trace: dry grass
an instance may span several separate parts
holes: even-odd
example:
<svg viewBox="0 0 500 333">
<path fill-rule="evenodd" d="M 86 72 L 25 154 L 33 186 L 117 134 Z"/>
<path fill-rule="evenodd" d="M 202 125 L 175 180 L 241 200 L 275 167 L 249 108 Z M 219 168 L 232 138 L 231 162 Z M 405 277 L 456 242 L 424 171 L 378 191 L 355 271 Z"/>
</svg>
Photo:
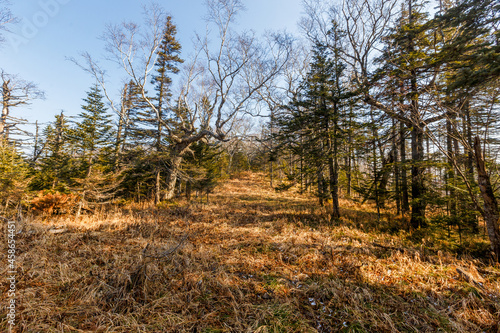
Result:
<svg viewBox="0 0 500 333">
<path fill-rule="evenodd" d="M 160 210 L 144 207 L 78 218 L 62 217 L 44 221 L 33 219 L 25 223 L 18 237 L 18 332 L 438 332 L 500 332 L 500 275 L 485 272 L 500 272 L 497 268 L 472 260 L 458 260 L 449 253 L 432 251 L 412 244 L 398 236 L 361 231 L 362 218 L 373 219 L 373 212 L 348 202 L 343 202 L 345 218 L 341 226 L 328 226 L 325 212 L 311 200 L 291 193 L 279 194 L 271 190 L 260 175 L 249 174 L 230 180 L 211 197 L 211 203 L 203 205 L 184 203 Z M 0 323 L 0 330 L 7 331 L 7 323 L 4 315 Z M 6 300 L 7 284 L 2 281 L 2 298 Z M 470 275 L 469 281 L 456 271 L 456 267 Z M 56 233 L 49 231 L 55 227 L 64 229 Z M 0 276 L 7 275 L 4 264 Z M 4 242 L 1 253 L 7 253 Z"/>
</svg>

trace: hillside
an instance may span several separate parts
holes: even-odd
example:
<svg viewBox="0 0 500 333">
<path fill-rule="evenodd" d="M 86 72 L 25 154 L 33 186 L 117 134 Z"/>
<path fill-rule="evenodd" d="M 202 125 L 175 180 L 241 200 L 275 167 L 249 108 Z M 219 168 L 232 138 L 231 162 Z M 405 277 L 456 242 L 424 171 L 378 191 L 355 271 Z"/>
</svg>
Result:
<svg viewBox="0 0 500 333">
<path fill-rule="evenodd" d="M 364 231 L 363 224 L 372 223 L 376 216 L 367 209 L 346 201 L 341 212 L 348 217 L 341 225 L 331 226 L 313 198 L 290 193 L 275 193 L 261 174 L 244 174 L 218 187 L 207 203 L 199 203 L 197 198 L 189 205 L 183 201 L 162 205 L 159 210 L 148 206 L 133 206 L 76 219 L 70 216 L 28 218 L 18 227 L 23 229 L 17 236 L 18 263 L 18 332 L 437 332 L 500 332 L 500 270 L 478 260 L 463 258 L 425 244 L 413 244 L 403 232 L 390 234 Z M 6 318 L 1 316 L 0 331 L 7 331 Z M 2 281 L 2 299 L 6 299 L 7 284 Z M 1 276 L 8 276 L 3 264 Z M 7 253 L 5 242 L 1 253 Z"/>
</svg>

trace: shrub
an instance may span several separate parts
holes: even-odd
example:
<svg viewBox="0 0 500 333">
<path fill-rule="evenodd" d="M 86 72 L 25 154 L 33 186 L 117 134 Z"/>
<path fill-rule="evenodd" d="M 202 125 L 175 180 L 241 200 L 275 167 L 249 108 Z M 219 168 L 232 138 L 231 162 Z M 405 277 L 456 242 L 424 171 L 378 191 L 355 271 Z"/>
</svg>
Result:
<svg viewBox="0 0 500 333">
<path fill-rule="evenodd" d="M 66 214 L 71 212 L 75 206 L 78 197 L 73 194 L 66 194 L 58 192 L 52 192 L 42 191 L 31 201 L 32 209 L 35 212 L 40 213 L 48 215 L 57 214 Z"/>
</svg>

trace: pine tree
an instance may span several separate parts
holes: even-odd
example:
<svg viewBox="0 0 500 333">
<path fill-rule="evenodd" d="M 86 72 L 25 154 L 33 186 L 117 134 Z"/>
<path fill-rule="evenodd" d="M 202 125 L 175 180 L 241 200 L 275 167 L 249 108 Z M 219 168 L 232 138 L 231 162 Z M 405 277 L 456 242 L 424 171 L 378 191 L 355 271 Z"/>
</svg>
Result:
<svg viewBox="0 0 500 333">
<path fill-rule="evenodd" d="M 79 157 L 80 163 L 80 176 L 74 178 L 74 183 L 73 190 L 77 191 L 80 197 L 77 215 L 81 212 L 82 208 L 89 208 L 109 199 L 115 192 L 120 182 L 120 173 L 114 168 L 113 161 L 113 144 L 112 139 L 115 135 L 111 122 L 111 115 L 107 113 L 107 109 L 103 101 L 103 96 L 98 86 L 93 85 L 87 95 L 82 106 L 83 111 L 79 115 L 80 121 L 76 123 L 73 136 Z"/>
<path fill-rule="evenodd" d="M 151 82 L 154 86 L 157 95 L 151 99 L 155 102 L 156 112 L 156 131 L 155 135 L 156 139 L 154 145 L 157 151 L 162 151 L 164 144 L 165 129 L 164 122 L 166 122 L 175 128 L 175 122 L 178 121 L 169 106 L 170 99 L 172 95 L 170 88 L 173 79 L 168 75 L 177 74 L 179 70 L 178 66 L 184 62 L 179 56 L 181 49 L 180 43 L 176 40 L 175 36 L 177 32 L 176 27 L 172 22 L 172 19 L 169 15 L 164 29 L 163 38 L 157 53 L 158 58 L 155 64 L 156 70 L 156 75 L 154 75 Z"/>
<path fill-rule="evenodd" d="M 425 215 L 427 203 L 425 197 L 426 190 L 425 181 L 426 166 L 424 152 L 424 129 L 431 123 L 442 118 L 426 118 L 421 104 L 426 92 L 425 84 L 433 73 L 428 63 L 428 55 L 433 44 L 433 33 L 424 25 L 427 21 L 427 14 L 423 10 L 423 5 L 422 1 L 408 0 L 403 8 L 401 17 L 386 39 L 388 45 L 384 50 L 383 54 L 378 61 L 383 63 L 379 71 L 375 76 L 375 80 L 385 80 L 386 93 L 392 96 L 387 103 L 392 108 L 397 102 L 399 106 L 399 113 L 398 120 L 402 121 L 410 130 L 411 140 L 411 225 L 415 229 L 426 225 Z M 400 140 L 404 140 L 404 131 L 402 131 Z M 370 104 L 379 107 L 380 102 Z M 393 114 L 397 114 L 396 110 L 389 110 Z M 373 102 L 368 97 L 366 101 Z"/>
<path fill-rule="evenodd" d="M 166 157 L 163 153 L 165 150 L 165 137 L 169 135 L 164 131 L 178 127 L 175 122 L 179 120 L 175 118 L 175 113 L 169 110 L 169 101 L 172 95 L 170 89 L 172 81 L 170 74 L 175 74 L 179 72 L 178 65 L 184 61 L 179 57 L 181 50 L 181 44 L 176 40 L 175 36 L 177 32 L 176 27 L 172 22 L 172 18 L 168 15 L 164 31 L 162 40 L 157 53 L 158 58 L 155 64 L 156 70 L 156 75 L 151 79 L 157 95 L 152 99 L 155 103 L 156 119 L 152 119 L 155 124 L 156 128 L 154 132 L 155 139 L 154 146 L 157 153 L 157 159 L 161 160 Z M 155 193 L 155 203 L 159 202 L 161 198 L 161 168 L 165 163 L 159 163 L 156 168 Z"/>
<path fill-rule="evenodd" d="M 0 140 L 0 204 L 4 207 L 4 211 L 6 211 L 12 203 L 15 206 L 19 205 L 26 194 L 27 189 L 30 179 L 29 175 L 30 169 L 28 165 L 19 152 L 13 145 L 8 144 L 7 140 Z"/>
<path fill-rule="evenodd" d="M 329 48 L 317 42 L 313 50 L 313 55 L 308 74 L 302 84 L 301 94 L 284 109 L 277 117 L 277 124 L 280 129 L 278 140 L 286 142 L 290 149 L 301 156 L 309 167 L 300 171 L 308 170 L 315 174 L 317 185 L 317 195 L 322 206 L 325 199 L 332 198 L 332 222 L 339 219 L 340 215 L 339 202 L 339 162 L 342 151 L 341 146 L 341 121 L 347 101 L 352 96 L 344 86 L 343 77 L 343 71 L 345 67 L 340 60 L 340 49 L 335 47 Z M 336 45 L 340 48 L 339 34 L 335 26 L 332 30 L 333 38 L 338 40 Z"/>
<path fill-rule="evenodd" d="M 191 198 L 191 193 L 192 189 L 196 190 L 201 194 L 205 193 L 207 196 L 207 203 L 209 195 L 217 185 L 221 166 L 218 158 L 222 152 L 219 146 L 202 141 L 200 141 L 195 143 L 190 147 L 191 153 L 187 154 L 183 162 L 183 169 L 185 170 L 186 178 L 186 197 L 189 201 Z"/>
<path fill-rule="evenodd" d="M 165 171 L 165 167 L 170 161 L 165 162 L 169 157 L 172 132 L 178 128 L 180 121 L 175 109 L 170 106 L 172 75 L 179 72 L 178 66 L 184 61 L 179 57 L 181 46 L 175 37 L 177 32 L 170 16 L 166 20 L 163 32 L 163 37 L 156 54 L 155 71 L 151 81 L 156 95 L 149 97 L 143 87 L 139 86 L 133 81 L 128 84 L 127 103 L 131 126 L 130 136 L 135 144 L 135 150 L 154 148 L 154 153 L 150 151 L 150 164 L 154 167 L 151 171 L 154 175 L 148 174 L 147 178 L 154 177 L 154 194 L 155 204 L 161 200 L 161 173 Z"/>
<path fill-rule="evenodd" d="M 44 152 L 39 165 L 36 169 L 35 175 L 30 185 L 35 190 L 43 190 L 48 189 L 63 192 L 69 192 L 70 187 L 73 183 L 72 178 L 79 175 L 74 171 L 78 169 L 72 156 L 74 149 L 72 137 L 73 134 L 66 116 L 63 112 L 55 116 L 55 120 L 53 124 L 49 124 L 43 131 L 44 143 Z"/>
<path fill-rule="evenodd" d="M 114 133 L 112 129 L 111 119 L 111 115 L 109 114 L 103 100 L 103 96 L 98 86 L 94 85 L 87 94 L 87 96 L 83 101 L 87 104 L 82 105 L 83 112 L 78 115 L 80 121 L 76 123 L 74 134 L 75 144 L 81 159 L 83 177 L 88 177 L 91 173 L 93 165 L 96 164 L 102 167 L 109 166 L 112 158 L 112 148 L 111 144 Z"/>
</svg>

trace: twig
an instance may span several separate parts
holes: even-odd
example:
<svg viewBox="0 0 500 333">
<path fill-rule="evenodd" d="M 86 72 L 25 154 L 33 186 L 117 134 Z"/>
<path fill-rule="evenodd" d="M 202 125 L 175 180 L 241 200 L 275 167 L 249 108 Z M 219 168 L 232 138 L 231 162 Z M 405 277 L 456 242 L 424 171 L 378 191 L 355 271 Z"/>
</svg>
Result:
<svg viewBox="0 0 500 333">
<path fill-rule="evenodd" d="M 160 254 L 155 256 L 156 255 L 147 255 L 145 254 L 148 247 L 149 247 L 149 242 L 146 246 L 143 251 L 143 256 L 146 258 L 161 259 L 166 257 L 170 255 L 176 251 L 182 246 L 183 246 L 185 241 L 189 238 L 189 234 L 185 234 L 176 246 L 167 250 Z"/>
</svg>

